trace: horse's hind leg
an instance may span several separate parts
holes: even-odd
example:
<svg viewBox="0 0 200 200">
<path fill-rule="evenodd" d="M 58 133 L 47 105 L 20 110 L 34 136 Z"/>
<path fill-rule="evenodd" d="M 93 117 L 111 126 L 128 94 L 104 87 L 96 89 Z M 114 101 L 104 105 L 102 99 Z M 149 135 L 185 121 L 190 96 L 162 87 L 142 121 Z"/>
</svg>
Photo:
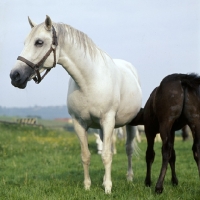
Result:
<svg viewBox="0 0 200 200">
<path fill-rule="evenodd" d="M 91 155 L 89 150 L 88 148 L 88 144 L 87 133 L 86 129 L 78 120 L 74 119 L 73 118 L 75 132 L 76 132 L 80 142 L 81 150 L 81 156 L 84 172 L 84 186 L 86 190 L 89 190 L 91 185 L 91 180 L 89 174 L 90 156 Z"/>
<path fill-rule="evenodd" d="M 173 132 L 170 134 L 174 137 L 171 137 L 172 147 L 171 152 L 171 156 L 169 160 L 169 163 L 171 168 L 171 172 L 172 176 L 171 181 L 173 185 L 178 185 L 178 180 L 176 174 L 175 168 L 176 156 L 174 148 L 174 141 L 175 133 Z"/>
<path fill-rule="evenodd" d="M 127 134 L 126 141 L 126 152 L 128 160 L 128 165 L 127 176 L 127 180 L 132 182 L 133 178 L 132 162 L 132 158 L 133 150 L 135 150 L 137 154 L 137 143 L 133 142 L 134 136 L 135 138 L 136 131 L 136 127 L 132 126 L 126 125 L 126 130 Z"/>
<path fill-rule="evenodd" d="M 199 177 L 200 175 L 200 124 L 195 125 L 197 126 L 194 125 L 190 126 L 193 136 L 194 140 L 192 148 L 193 152 L 193 155 L 197 165 L 199 173 Z"/>
<path fill-rule="evenodd" d="M 171 128 L 173 123 L 169 124 L 160 124 L 160 133 L 162 140 L 162 165 L 160 173 L 158 180 L 156 184 L 155 191 L 157 193 L 162 193 L 163 189 L 163 183 L 167 169 L 167 165 L 168 165 L 170 159 L 173 146 L 173 137 L 175 137 L 170 134 L 171 132 Z"/>
<path fill-rule="evenodd" d="M 146 173 L 145 184 L 147 186 L 151 186 L 151 171 L 152 163 L 154 162 L 155 154 L 154 148 L 154 144 L 156 133 L 149 131 L 148 128 L 145 128 L 145 132 L 147 140 L 147 144 L 146 157 L 146 165 L 147 169 Z"/>
</svg>

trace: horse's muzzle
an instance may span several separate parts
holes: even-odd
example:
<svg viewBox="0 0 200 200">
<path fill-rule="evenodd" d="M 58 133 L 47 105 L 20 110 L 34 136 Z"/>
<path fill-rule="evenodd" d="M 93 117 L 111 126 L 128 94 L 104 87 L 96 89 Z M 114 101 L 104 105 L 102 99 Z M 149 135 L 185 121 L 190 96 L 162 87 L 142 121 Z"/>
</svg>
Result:
<svg viewBox="0 0 200 200">
<path fill-rule="evenodd" d="M 21 75 L 20 71 L 16 70 L 11 70 L 10 74 L 11 82 L 12 85 L 21 89 L 24 89 L 26 87 L 27 83 L 27 82 L 29 78 L 30 77 L 26 76 L 25 77 Z"/>
</svg>

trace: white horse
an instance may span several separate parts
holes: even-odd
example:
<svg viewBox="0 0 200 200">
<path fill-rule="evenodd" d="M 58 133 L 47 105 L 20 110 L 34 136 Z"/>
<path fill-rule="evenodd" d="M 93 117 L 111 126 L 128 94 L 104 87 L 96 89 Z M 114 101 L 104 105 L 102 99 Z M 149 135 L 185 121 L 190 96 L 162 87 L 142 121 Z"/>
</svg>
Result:
<svg viewBox="0 0 200 200">
<path fill-rule="evenodd" d="M 34 79 L 38 84 L 50 70 L 53 67 L 57 64 L 61 64 L 71 77 L 69 84 L 67 100 L 68 110 L 73 120 L 75 130 L 80 141 L 82 162 L 84 170 L 84 185 L 85 189 L 90 189 L 91 181 L 89 174 L 90 154 L 88 147 L 87 131 L 89 127 L 94 128 L 102 128 L 103 146 L 102 159 L 105 169 L 103 184 L 105 188 L 105 193 L 111 193 L 112 184 L 111 177 L 111 165 L 112 161 L 111 142 L 112 133 L 114 128 L 123 126 L 130 122 L 136 115 L 141 108 L 142 100 L 142 94 L 138 76 L 136 69 L 130 63 L 118 59 L 114 60 L 107 54 L 103 51 L 99 49 L 87 35 L 75 29 L 68 25 L 59 23 L 53 23 L 49 16 L 46 16 L 45 22 L 37 25 L 29 19 L 32 29 L 25 41 L 25 46 L 10 74 L 13 86 L 20 88 L 25 88 L 29 80 Z M 126 149 L 128 160 L 128 166 L 127 179 L 131 181 L 133 176 L 132 165 L 132 153 L 134 149 L 132 142 L 134 135 L 130 130 L 132 126 L 127 126 L 127 134 Z M 47 70 L 41 78 L 41 71 Z"/>
</svg>

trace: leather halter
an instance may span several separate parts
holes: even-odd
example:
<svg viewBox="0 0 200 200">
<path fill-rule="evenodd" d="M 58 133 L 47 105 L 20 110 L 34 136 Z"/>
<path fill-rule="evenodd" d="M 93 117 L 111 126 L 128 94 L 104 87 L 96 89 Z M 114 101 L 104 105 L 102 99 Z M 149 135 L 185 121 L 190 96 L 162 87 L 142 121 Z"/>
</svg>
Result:
<svg viewBox="0 0 200 200">
<path fill-rule="evenodd" d="M 39 84 L 41 81 L 48 73 L 51 69 L 52 68 L 47 69 L 45 73 L 44 73 L 42 77 L 41 76 L 39 72 L 39 68 L 46 60 L 53 50 L 54 56 L 54 62 L 52 67 L 55 67 L 56 63 L 56 48 L 58 44 L 57 39 L 56 32 L 54 27 L 52 24 L 52 35 L 53 33 L 52 40 L 52 44 L 49 50 L 41 60 L 36 64 L 33 63 L 23 57 L 19 56 L 18 56 L 17 60 L 19 60 L 25 63 L 35 71 L 36 75 L 33 79 L 35 82 L 35 83 Z"/>
</svg>

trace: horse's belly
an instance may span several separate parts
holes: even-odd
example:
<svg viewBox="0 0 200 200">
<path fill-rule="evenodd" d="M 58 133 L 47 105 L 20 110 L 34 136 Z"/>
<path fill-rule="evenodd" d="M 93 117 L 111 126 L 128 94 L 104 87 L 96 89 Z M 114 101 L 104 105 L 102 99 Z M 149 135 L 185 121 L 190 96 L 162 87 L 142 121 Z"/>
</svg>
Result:
<svg viewBox="0 0 200 200">
<path fill-rule="evenodd" d="M 99 123 L 100 125 L 100 119 L 106 114 L 109 109 L 110 106 L 107 106 L 107 102 L 104 102 L 101 97 L 98 97 L 96 100 L 97 95 L 95 95 L 90 98 L 82 94 L 81 91 L 76 90 L 68 94 L 68 98 L 67 101 L 68 111 L 72 118 L 75 118 L 82 121 L 88 126 L 94 128 L 100 128 Z"/>
<path fill-rule="evenodd" d="M 87 100 L 86 100 L 82 97 L 80 95 L 72 94 L 73 95 L 68 95 L 67 104 L 69 114 L 73 117 L 72 118 L 74 117 L 78 119 L 79 118 L 85 121 L 88 121 L 90 119 L 90 115 L 88 109 L 88 105 Z"/>
<path fill-rule="evenodd" d="M 86 124 L 90 125 L 91 124 L 99 124 L 101 119 L 111 111 L 115 111 L 116 112 L 118 107 L 119 101 L 119 89 L 114 88 L 110 81 L 108 85 L 103 82 L 104 83 L 97 85 L 100 87 L 87 87 L 87 90 L 80 90 L 80 89 L 72 79 L 71 78 L 68 91 L 67 102 L 69 114 L 73 117 L 83 120 Z"/>
</svg>

